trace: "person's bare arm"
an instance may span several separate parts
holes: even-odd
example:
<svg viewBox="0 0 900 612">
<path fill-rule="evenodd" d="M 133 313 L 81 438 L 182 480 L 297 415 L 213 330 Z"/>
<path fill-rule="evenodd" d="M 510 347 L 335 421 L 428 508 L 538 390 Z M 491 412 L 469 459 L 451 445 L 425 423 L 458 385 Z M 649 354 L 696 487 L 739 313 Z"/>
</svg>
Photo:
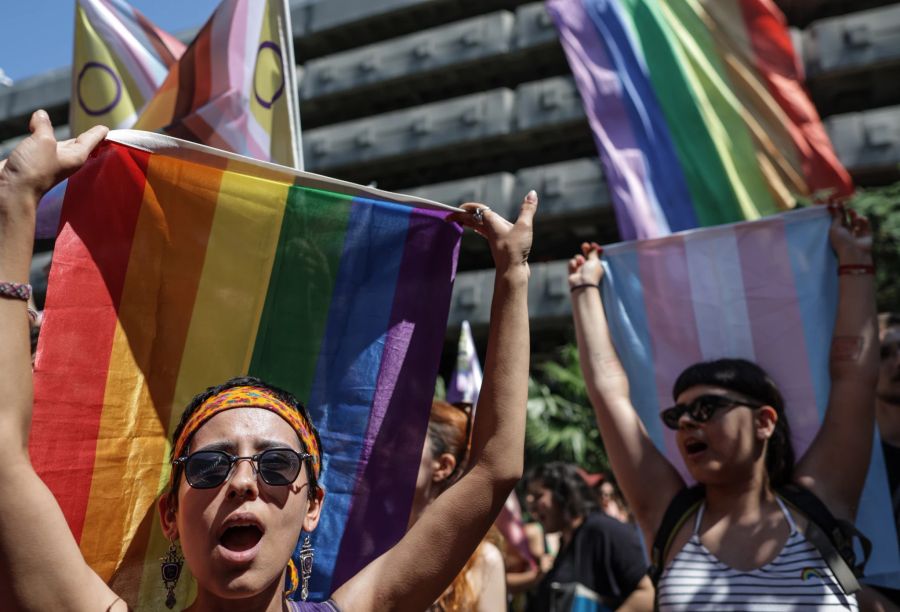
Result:
<svg viewBox="0 0 900 612">
<path fill-rule="evenodd" d="M 685 485 L 682 478 L 662 453 L 655 447 L 631 402 L 628 379 L 612 342 L 598 286 L 604 276 L 599 257 L 599 245 L 583 243 L 581 253 L 569 261 L 569 284 L 572 289 L 572 307 L 581 366 L 590 399 L 594 407 L 599 429 L 613 469 L 623 493 L 647 537 L 651 540 L 671 499 Z"/>
<path fill-rule="evenodd" d="M 472 228 L 488 240 L 496 267 L 489 336 L 483 381 L 473 430 L 469 470 L 431 504 L 407 534 L 391 549 L 375 560 L 336 591 L 332 597 L 343 609 L 358 612 L 387 609 L 420 612 L 430 606 L 459 572 L 493 522 L 522 473 L 530 344 L 527 306 L 528 252 L 531 246 L 532 222 L 537 206 L 537 196 L 531 191 L 523 203 L 519 217 L 514 225 L 492 212 L 485 212 L 483 224 L 479 224 L 471 214 L 456 214 L 450 218 Z M 478 205 L 465 205 L 471 212 Z"/>
<path fill-rule="evenodd" d="M 505 566 L 503 556 L 498 547 L 488 543 L 482 547 L 480 558 L 475 566 L 480 574 L 480 588 L 477 612 L 505 612 L 507 608 L 507 595 Z"/>
<path fill-rule="evenodd" d="M 617 609 L 620 612 L 650 612 L 653 608 L 655 591 L 653 587 L 652 582 L 648 576 L 644 576 L 633 591 Z"/>
<path fill-rule="evenodd" d="M 126 606 L 87 565 L 55 499 L 32 468 L 27 447 L 32 414 L 33 396 L 28 317 L 24 301 L 0 298 L 0 432 L 0 536 L 0 597 L 5 609 L 44 611 L 49 610 L 124 610 Z M 94 128 L 74 140 L 57 143 L 47 113 L 39 111 L 33 115 L 30 125 L 32 135 L 16 147 L 8 159 L 0 163 L 0 281 L 27 283 L 34 235 L 36 207 L 41 195 L 54 184 L 79 168 L 92 150 L 105 136 L 106 128 Z"/>
<path fill-rule="evenodd" d="M 820 430 L 795 469 L 795 479 L 818 495 L 836 516 L 854 520 L 870 460 L 874 430 L 875 398 L 879 361 L 879 347 L 875 301 L 874 275 L 870 272 L 862 274 L 840 274 L 839 279 L 839 299 L 830 355 L 831 388 L 826 413 Z M 832 207 L 831 243 L 837 255 L 840 266 L 872 266 L 871 234 L 867 220 L 841 207 Z"/>
</svg>

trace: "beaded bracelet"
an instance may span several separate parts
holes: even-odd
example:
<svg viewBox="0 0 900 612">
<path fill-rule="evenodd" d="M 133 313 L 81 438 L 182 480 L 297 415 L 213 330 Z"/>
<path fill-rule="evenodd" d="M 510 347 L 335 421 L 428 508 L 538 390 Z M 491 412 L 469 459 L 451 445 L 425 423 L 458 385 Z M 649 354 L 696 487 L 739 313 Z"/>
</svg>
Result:
<svg viewBox="0 0 900 612">
<path fill-rule="evenodd" d="M 0 297 L 12 299 L 19 299 L 24 301 L 28 301 L 32 293 L 32 288 L 30 284 L 22 283 L 4 282 L 0 282 Z"/>
<path fill-rule="evenodd" d="M 868 264 L 847 264 L 847 265 L 838 265 L 838 275 L 871 275 L 875 274 L 875 269 L 874 265 Z"/>
<path fill-rule="evenodd" d="M 570 292 L 574 293 L 574 291 L 580 289 L 588 287 L 593 287 L 599 289 L 597 290 L 601 289 L 599 284 L 584 283 L 582 284 L 575 285 L 571 287 L 570 288 Z"/>
</svg>

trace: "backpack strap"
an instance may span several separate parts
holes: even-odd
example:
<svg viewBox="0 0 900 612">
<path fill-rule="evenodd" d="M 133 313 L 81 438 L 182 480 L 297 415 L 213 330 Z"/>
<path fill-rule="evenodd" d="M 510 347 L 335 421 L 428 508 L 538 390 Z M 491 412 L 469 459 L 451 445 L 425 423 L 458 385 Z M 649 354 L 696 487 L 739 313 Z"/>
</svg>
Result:
<svg viewBox="0 0 900 612">
<path fill-rule="evenodd" d="M 705 488 L 701 485 L 682 488 L 673 498 L 666 510 L 660 525 L 656 533 L 651 550 L 651 563 L 648 573 L 655 589 L 663 572 L 666 557 L 675 536 L 689 516 L 695 511 L 703 501 L 705 496 Z"/>
<path fill-rule="evenodd" d="M 779 486 L 775 492 L 786 502 L 809 520 L 804 534 L 808 540 L 820 553 L 846 594 L 857 593 L 861 588 L 857 578 L 862 576 L 872 548 L 871 542 L 849 521 L 836 518 L 822 501 L 810 490 L 795 483 Z M 863 551 L 863 559 L 858 562 L 854 548 L 854 539 L 858 539 Z"/>
</svg>

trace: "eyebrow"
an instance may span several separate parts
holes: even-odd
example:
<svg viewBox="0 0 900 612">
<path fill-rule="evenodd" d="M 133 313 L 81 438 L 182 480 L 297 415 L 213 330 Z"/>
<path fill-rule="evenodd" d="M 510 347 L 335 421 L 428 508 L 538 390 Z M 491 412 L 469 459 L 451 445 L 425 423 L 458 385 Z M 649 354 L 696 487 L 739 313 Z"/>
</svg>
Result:
<svg viewBox="0 0 900 612">
<path fill-rule="evenodd" d="M 237 454 L 237 442 L 230 440 L 223 440 L 205 445 L 192 451 L 192 452 L 207 451 L 222 451 L 231 454 Z M 267 450 L 277 448 L 288 448 L 295 450 L 290 444 L 280 440 L 264 439 L 254 440 L 255 454 Z"/>
</svg>

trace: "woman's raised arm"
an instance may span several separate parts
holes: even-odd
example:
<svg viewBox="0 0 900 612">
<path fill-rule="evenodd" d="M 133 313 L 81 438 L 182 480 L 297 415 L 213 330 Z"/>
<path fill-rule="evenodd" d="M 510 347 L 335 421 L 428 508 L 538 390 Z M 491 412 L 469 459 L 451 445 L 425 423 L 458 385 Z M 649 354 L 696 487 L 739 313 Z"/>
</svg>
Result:
<svg viewBox="0 0 900 612">
<path fill-rule="evenodd" d="M 875 301 L 874 269 L 871 253 L 871 235 L 868 220 L 840 206 L 832 206 L 831 243 L 838 257 L 839 291 L 837 312 L 830 355 L 831 386 L 826 414 L 819 432 L 795 469 L 795 480 L 814 491 L 836 516 L 853 521 L 868 469 L 872 448 L 875 408 L 875 394 L 879 363 L 879 345 Z"/>
<path fill-rule="evenodd" d="M 0 301 L 0 435 L 0 556 L 3 560 L 0 576 L 0 597 L 5 609 L 44 611 L 49 610 L 125 610 L 125 605 L 87 565 L 55 499 L 31 466 L 27 447 L 32 413 L 33 395 L 27 302 L 3 296 Z M 28 280 L 34 235 L 37 202 L 46 190 L 79 168 L 96 145 L 105 137 L 106 128 L 94 128 L 73 140 L 57 143 L 49 118 L 43 110 L 32 115 L 30 126 L 32 134 L 15 148 L 8 159 L 0 162 L 0 282 L 26 284 Z"/>
<path fill-rule="evenodd" d="M 599 259 L 600 249 L 599 245 L 584 243 L 580 254 L 570 260 L 568 281 L 572 295 L 573 314 L 582 370 L 604 444 L 618 482 L 648 540 L 652 541 L 670 501 L 684 485 L 683 480 L 671 464 L 654 445 L 630 400 L 628 379 L 611 340 L 607 321 L 599 290 L 603 275 L 603 269 Z"/>
<path fill-rule="evenodd" d="M 467 213 L 453 215 L 450 219 L 472 228 L 488 240 L 496 267 L 489 336 L 483 381 L 473 430 L 469 468 L 460 480 L 450 487 L 431 504 L 401 541 L 337 590 L 332 597 L 343 609 L 355 612 L 387 609 L 420 612 L 430 606 L 458 573 L 490 527 L 510 492 L 522 475 L 530 343 L 527 306 L 528 254 L 531 246 L 532 222 L 537 206 L 537 195 L 532 191 L 525 198 L 515 225 L 480 205 L 466 204 Z"/>
</svg>

